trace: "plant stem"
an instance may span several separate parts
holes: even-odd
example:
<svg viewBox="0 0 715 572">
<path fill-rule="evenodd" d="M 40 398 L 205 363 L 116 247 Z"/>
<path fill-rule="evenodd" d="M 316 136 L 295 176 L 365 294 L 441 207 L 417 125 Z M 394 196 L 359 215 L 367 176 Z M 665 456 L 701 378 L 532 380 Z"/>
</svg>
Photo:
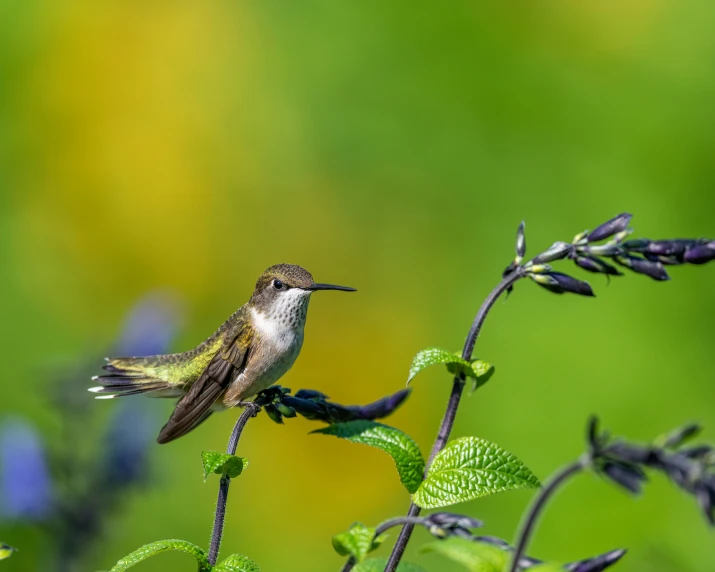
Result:
<svg viewBox="0 0 715 572">
<path fill-rule="evenodd" d="M 220 481 L 216 508 L 208 558 L 209 562 L 212 566 L 216 564 L 222 538 L 228 493 L 231 479 L 227 475 L 223 475 Z M 255 416 L 260 410 L 260 406 L 253 403 L 249 402 L 239 417 L 234 427 L 228 443 L 226 453 L 230 455 L 234 455 L 242 432 L 246 424 L 250 418 Z"/>
<path fill-rule="evenodd" d="M 390 528 L 406 524 L 415 525 L 423 524 L 424 519 L 417 517 L 404 516 L 406 517 L 398 517 L 390 519 L 377 526 L 375 533 L 375 538 L 378 537 Z M 341 572 L 350 572 L 356 563 L 355 557 L 350 557 L 341 570 Z"/>
<path fill-rule="evenodd" d="M 520 530 L 510 569 L 510 572 L 518 572 L 518 563 L 523 556 L 538 518 L 546 503 L 558 487 L 562 485 L 567 479 L 583 470 L 589 462 L 588 457 L 583 457 L 555 474 L 548 484 L 543 488 L 528 512 Z"/>
<path fill-rule="evenodd" d="M 514 283 L 525 276 L 525 272 L 521 266 L 517 266 L 513 271 L 506 275 L 483 302 L 472 324 L 465 342 L 461 358 L 467 360 L 471 359 L 472 353 L 484 322 L 490 310 L 498 298 L 512 287 Z M 464 374 L 459 374 L 454 377 L 452 389 L 445 414 L 442 421 L 425 470 L 425 475 L 437 453 L 443 449 L 449 438 L 453 426 L 465 383 Z M 407 523 L 402 529 L 388 561 L 385 572 L 394 572 L 401 559 L 415 525 Z M 412 502 L 408 511 L 407 518 L 419 516 L 420 508 Z"/>
</svg>

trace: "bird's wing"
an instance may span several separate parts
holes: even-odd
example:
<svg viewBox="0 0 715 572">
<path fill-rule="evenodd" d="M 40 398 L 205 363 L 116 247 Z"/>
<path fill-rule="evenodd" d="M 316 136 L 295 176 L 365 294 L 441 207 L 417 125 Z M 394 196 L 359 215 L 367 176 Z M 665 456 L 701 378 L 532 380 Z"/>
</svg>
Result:
<svg viewBox="0 0 715 572">
<path fill-rule="evenodd" d="M 227 331 L 221 348 L 211 360 L 202 373 L 183 398 L 179 400 L 175 409 L 168 421 L 162 429 L 157 439 L 160 444 L 167 443 L 184 435 L 196 427 L 211 414 L 211 407 L 228 386 L 241 372 L 245 365 L 253 335 L 253 331 L 248 323 L 242 320 Z"/>
</svg>

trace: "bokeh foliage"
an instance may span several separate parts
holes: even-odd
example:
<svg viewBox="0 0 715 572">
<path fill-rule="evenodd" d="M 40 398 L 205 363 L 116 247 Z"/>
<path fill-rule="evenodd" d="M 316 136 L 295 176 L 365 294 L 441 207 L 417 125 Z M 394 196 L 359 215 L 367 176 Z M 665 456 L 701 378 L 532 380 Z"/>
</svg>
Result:
<svg viewBox="0 0 715 572">
<path fill-rule="evenodd" d="M 361 290 L 353 299 L 319 293 L 312 306 L 303 353 L 283 385 L 320 389 L 341 403 L 365 403 L 402 388 L 412 356 L 423 346 L 460 347 L 473 314 L 513 254 L 513 231 L 520 219 L 528 220 L 530 248 L 543 248 L 622 211 L 633 212 L 638 236 L 713 236 L 715 200 L 713 77 L 715 7 L 694 0 L 576 3 L 558 0 L 515 6 L 496 1 L 439 6 L 404 2 L 159 2 L 0 0 L 0 316 L 4 379 L 0 412 L 25 414 L 36 421 L 50 442 L 57 437 L 57 416 L 48 403 L 49 370 L 79 355 L 101 355 L 117 335 L 124 314 L 145 291 L 164 286 L 182 293 L 190 311 L 175 349 L 186 349 L 206 336 L 249 296 L 255 277 L 271 263 L 302 263 L 320 280 L 349 284 Z M 714 267 L 676 269 L 670 284 L 632 278 L 599 285 L 595 300 L 550 297 L 523 284 L 489 318 L 475 355 L 497 365 L 498 374 L 460 410 L 455 435 L 478 435 L 501 444 L 542 477 L 581 450 L 583 420 L 595 411 L 614 432 L 644 439 L 691 419 L 702 421 L 711 440 L 715 424 L 712 343 Z M 301 420 L 281 428 L 264 418 L 248 428 L 239 452 L 253 461 L 229 504 L 225 551 L 248 553 L 264 570 L 336 570 L 329 537 L 356 521 L 375 523 L 405 510 L 408 500 L 386 455 L 307 434 L 314 426 Z M 564 561 L 626 545 L 632 549 L 620 569 L 708 570 L 715 566 L 715 547 L 694 506 L 664 482 L 635 503 L 616 490 L 585 478 L 572 484 L 553 505 L 533 545 L 534 553 Z M 155 538 L 177 536 L 205 546 L 216 489 L 201 482 L 200 450 L 222 450 L 235 416 L 218 416 L 181 441 L 152 451 L 158 471 L 152 486 L 128 499 L 93 561 L 94 569 L 108 568 L 118 557 Z M 409 402 L 391 420 L 428 448 L 452 379 L 438 368 L 425 373 Z M 486 522 L 488 533 L 508 538 L 529 495 L 526 491 L 474 501 L 463 508 Z M 32 526 L 0 525 L 0 538 L 21 550 L 3 565 L 9 572 L 42 567 L 42 535 Z M 154 571 L 188 564 L 168 554 L 147 565 Z M 449 571 L 441 558 L 418 555 L 414 546 L 408 559 Z M 169 403 L 151 402 L 163 415 L 168 415 Z M 96 403 L 108 417 L 114 403 Z"/>
</svg>

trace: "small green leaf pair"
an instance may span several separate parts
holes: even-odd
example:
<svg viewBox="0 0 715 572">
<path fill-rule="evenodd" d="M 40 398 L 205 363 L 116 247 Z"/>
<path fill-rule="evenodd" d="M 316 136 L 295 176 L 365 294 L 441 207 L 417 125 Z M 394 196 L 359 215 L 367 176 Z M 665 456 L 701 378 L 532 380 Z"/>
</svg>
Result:
<svg viewBox="0 0 715 572">
<path fill-rule="evenodd" d="M 205 451 L 201 453 L 204 471 L 204 480 L 206 481 L 209 475 L 213 473 L 231 478 L 235 478 L 239 476 L 249 463 L 248 459 L 229 454 L 212 451 Z"/>
<path fill-rule="evenodd" d="M 455 354 L 440 348 L 427 348 L 418 352 L 414 358 L 409 371 L 407 383 L 409 384 L 414 377 L 423 370 L 430 366 L 440 364 L 444 364 L 451 373 L 456 374 L 460 373 L 473 380 L 472 392 L 487 383 L 493 374 L 495 369 L 493 365 L 478 359 L 469 361 L 462 358 L 459 354 Z"/>
<path fill-rule="evenodd" d="M 376 558 L 366 559 L 367 555 L 381 545 L 388 536 L 384 534 L 376 536 L 376 529 L 360 523 L 354 523 L 348 531 L 335 535 L 332 540 L 333 546 L 339 555 L 352 557 L 357 565 L 353 568 L 353 572 L 383 572 L 388 561 L 383 558 Z M 402 563 L 397 567 L 397 572 L 424 572 L 422 568 L 408 563 Z"/>
<path fill-rule="evenodd" d="M 109 572 L 122 572 L 148 558 L 163 552 L 174 551 L 190 554 L 198 561 L 198 572 L 260 572 L 259 568 L 249 557 L 234 554 L 215 566 L 211 566 L 205 552 L 194 544 L 180 540 L 162 540 L 144 546 L 124 557 Z"/>
<path fill-rule="evenodd" d="M 332 543 L 335 550 L 340 555 L 353 557 L 357 563 L 363 562 L 368 554 L 380 546 L 386 540 L 387 535 L 382 535 L 376 536 L 376 528 L 368 527 L 361 523 L 354 523 L 349 530 L 333 536 Z"/>
</svg>

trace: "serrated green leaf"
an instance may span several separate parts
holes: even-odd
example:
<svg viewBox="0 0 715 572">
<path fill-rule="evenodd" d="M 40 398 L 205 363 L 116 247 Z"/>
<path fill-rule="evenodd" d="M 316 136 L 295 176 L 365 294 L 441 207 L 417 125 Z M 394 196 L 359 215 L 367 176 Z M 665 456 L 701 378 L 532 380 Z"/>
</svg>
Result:
<svg viewBox="0 0 715 572">
<path fill-rule="evenodd" d="M 211 572 L 211 566 L 204 551 L 198 547 L 188 542 L 180 540 L 171 539 L 169 540 L 164 540 L 145 545 L 118 561 L 116 565 L 112 568 L 110 572 L 122 572 L 142 561 L 150 557 L 163 552 L 174 551 L 190 554 L 195 557 L 199 565 L 199 572 Z"/>
<path fill-rule="evenodd" d="M 329 435 L 333 435 L 356 443 L 365 444 L 379 449 L 390 455 L 395 462 L 401 482 L 410 493 L 414 493 L 422 481 L 425 468 L 425 461 L 417 444 L 405 433 L 393 427 L 372 421 L 360 420 L 341 423 L 336 423 L 312 432 Z"/>
<path fill-rule="evenodd" d="M 384 572 L 387 562 L 387 558 L 371 558 L 359 564 L 353 568 L 353 572 Z M 414 564 L 406 562 L 403 562 L 398 565 L 396 572 L 426 572 L 423 568 Z"/>
<path fill-rule="evenodd" d="M 228 557 L 214 567 L 212 572 L 261 572 L 257 564 L 249 558 L 243 555 L 233 554 Z"/>
<path fill-rule="evenodd" d="M 462 372 L 466 375 L 474 376 L 470 363 L 459 356 L 446 350 L 439 348 L 426 348 L 417 353 L 413 359 L 409 372 L 407 382 L 408 383 L 419 373 L 426 368 L 433 365 L 441 364 L 445 364 L 452 373 Z"/>
<path fill-rule="evenodd" d="M 13 547 L 3 543 L 0 543 L 0 560 L 3 560 L 8 558 L 12 556 L 12 555 L 16 550 L 18 550 Z"/>
<path fill-rule="evenodd" d="M 513 455 L 495 444 L 476 437 L 464 437 L 448 443 L 446 447 L 436 455 L 425 479 L 413 496 L 413 502 L 423 508 L 437 508 L 471 500 L 506 490 L 522 488 L 535 488 L 541 485 L 539 481 L 527 467 Z"/>
<path fill-rule="evenodd" d="M 434 552 L 462 565 L 471 572 L 503 572 L 509 564 L 509 554 L 497 547 L 488 544 L 455 537 L 430 543 L 421 548 L 421 552 Z"/>
<path fill-rule="evenodd" d="M 332 544 L 337 553 L 343 556 L 351 556 L 358 562 L 362 562 L 368 553 L 376 549 L 387 537 L 385 534 L 375 537 L 376 528 L 368 527 L 361 523 L 354 523 L 349 530 L 338 534 L 334 535 L 332 539 Z"/>
<path fill-rule="evenodd" d="M 234 478 L 240 475 L 249 464 L 248 459 L 224 453 L 213 451 L 205 451 L 201 453 L 204 471 L 204 480 L 206 480 L 211 473 L 222 475 L 226 474 L 229 478 Z"/>
</svg>

